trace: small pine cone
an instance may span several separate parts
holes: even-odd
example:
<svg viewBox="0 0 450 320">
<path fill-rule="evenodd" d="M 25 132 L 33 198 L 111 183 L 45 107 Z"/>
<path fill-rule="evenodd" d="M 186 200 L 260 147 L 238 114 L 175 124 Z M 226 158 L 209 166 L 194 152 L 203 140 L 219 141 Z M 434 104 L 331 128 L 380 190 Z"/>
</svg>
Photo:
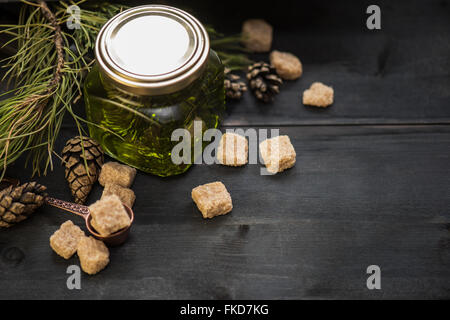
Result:
<svg viewBox="0 0 450 320">
<path fill-rule="evenodd" d="M 263 62 L 255 63 L 248 68 L 247 79 L 248 79 L 250 88 L 256 97 L 266 103 L 272 101 L 275 95 L 279 93 L 280 89 L 280 86 L 283 82 L 276 72 L 275 68 L 267 63 Z"/>
<path fill-rule="evenodd" d="M 242 98 L 243 92 L 247 91 L 247 87 L 245 83 L 239 79 L 242 79 L 238 75 L 231 73 L 230 69 L 226 68 L 225 69 L 225 78 L 224 82 L 226 97 L 230 99 L 238 100 Z"/>
<path fill-rule="evenodd" d="M 0 193 L 0 227 L 10 227 L 19 222 L 23 221 L 28 217 L 38 208 L 43 204 L 47 195 L 46 192 L 46 187 L 35 182 L 30 182 L 17 186 L 10 186 L 2 191 Z"/>
<path fill-rule="evenodd" d="M 86 200 L 88 195 L 92 189 L 93 184 L 97 181 L 100 171 L 104 161 L 104 154 L 102 149 L 98 143 L 89 137 L 83 137 L 77 136 L 68 140 L 62 152 L 63 163 L 65 164 L 65 177 L 69 184 L 74 201 L 79 204 L 83 204 Z M 84 158 L 86 161 L 89 172 L 87 172 Z M 84 154 L 83 151 L 82 145 L 84 148 Z"/>
</svg>

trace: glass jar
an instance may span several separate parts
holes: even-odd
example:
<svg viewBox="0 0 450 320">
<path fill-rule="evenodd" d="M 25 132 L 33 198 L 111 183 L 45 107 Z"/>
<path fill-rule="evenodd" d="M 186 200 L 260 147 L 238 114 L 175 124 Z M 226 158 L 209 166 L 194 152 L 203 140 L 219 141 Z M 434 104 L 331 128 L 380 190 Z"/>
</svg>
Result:
<svg viewBox="0 0 450 320">
<path fill-rule="evenodd" d="M 223 65 L 215 52 L 210 49 L 208 34 L 200 22 L 188 13 L 172 7 L 157 5 L 146 5 L 127 10 L 110 19 L 101 29 L 97 38 L 95 50 L 96 64 L 87 76 L 84 86 L 84 93 L 88 125 L 91 137 L 98 141 L 108 155 L 122 162 L 146 172 L 161 176 L 168 176 L 182 173 L 188 169 L 191 164 L 174 164 L 171 159 L 171 150 L 179 142 L 170 140 L 174 129 L 183 128 L 192 131 L 194 119 L 202 122 L 202 130 L 216 128 L 225 108 Z M 194 145 L 193 138 L 191 144 L 192 149 Z"/>
</svg>

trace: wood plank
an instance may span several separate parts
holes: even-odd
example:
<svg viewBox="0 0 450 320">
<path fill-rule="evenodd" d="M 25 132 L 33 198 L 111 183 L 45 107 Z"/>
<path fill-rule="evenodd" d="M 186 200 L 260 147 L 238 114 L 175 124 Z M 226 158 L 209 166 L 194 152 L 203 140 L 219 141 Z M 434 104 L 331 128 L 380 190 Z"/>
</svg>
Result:
<svg viewBox="0 0 450 320">
<path fill-rule="evenodd" d="M 9 290 L 0 290 L 0 298 L 153 298 L 157 299 L 178 298 L 194 299 L 227 298 L 237 299 L 358 298 L 450 298 L 450 236 L 449 232 L 450 218 L 450 126 L 325 126 L 321 127 L 284 127 L 279 132 L 290 136 L 298 155 L 296 167 L 275 176 L 260 176 L 259 165 L 248 165 L 242 168 L 199 165 L 192 168 L 184 175 L 165 179 L 139 173 L 133 187 L 137 195 L 135 208 L 136 220 L 128 243 L 111 251 L 111 263 L 102 273 L 92 277 L 83 274 L 81 291 L 66 290 L 66 267 L 71 264 L 78 264 L 77 258 L 66 261 L 54 254 L 48 244 L 48 237 L 68 218 L 82 226 L 81 219 L 53 208 L 44 207 L 28 220 L 15 227 L 0 232 L 0 283 Z M 230 215 L 204 221 L 190 198 L 191 187 L 215 180 L 223 181 L 233 197 L 234 209 Z M 64 199 L 71 199 L 63 177 L 63 170 L 58 164 L 52 174 L 38 180 L 48 186 L 51 195 Z M 366 288 L 366 267 L 372 264 L 380 265 L 382 272 L 382 291 L 371 291 Z M 19 162 L 8 173 L 26 181 L 30 171 L 23 171 L 23 163 Z M 62 141 L 75 134 L 76 130 L 64 130 L 58 148 L 62 148 Z M 88 201 L 93 201 L 101 195 L 101 187 L 97 184 Z"/>
<path fill-rule="evenodd" d="M 430 15 L 428 23 L 422 19 L 417 25 L 427 27 L 418 27 L 413 34 L 398 30 L 392 30 L 391 21 L 383 21 L 385 28 L 375 33 L 368 32 L 361 24 L 350 30 L 331 30 L 322 25 L 304 29 L 275 29 L 274 48 L 296 54 L 302 60 L 304 72 L 300 79 L 293 81 L 286 81 L 272 104 L 265 104 L 256 100 L 252 94 L 247 93 L 241 102 L 229 103 L 225 125 L 311 125 L 334 124 L 397 124 L 450 123 L 450 44 L 450 20 L 447 13 L 445 23 L 440 20 L 443 14 L 436 14 L 436 20 Z M 304 106 L 301 99 L 304 90 L 317 80 L 333 87 L 335 92 L 334 104 L 326 109 Z M 408 26 L 407 17 L 398 16 L 408 12 L 391 12 L 383 7 L 383 14 L 390 19 L 397 18 Z M 267 60 L 267 55 L 257 55 L 255 60 Z"/>
<path fill-rule="evenodd" d="M 200 20 L 228 33 L 239 32 L 242 21 L 250 16 L 265 18 L 274 25 L 274 49 L 289 51 L 299 56 L 304 65 L 304 75 L 297 81 L 287 82 L 273 104 L 261 104 L 248 92 L 242 102 L 228 104 L 227 116 L 223 124 L 231 126 L 244 125 L 312 125 L 335 124 L 450 124 L 450 43 L 450 20 L 446 1 L 378 1 L 382 11 L 382 29 L 378 31 L 368 31 L 365 25 L 367 3 L 352 0 L 344 5 L 338 2 L 321 0 L 312 2 L 285 1 L 267 11 L 267 6 L 258 6 L 240 1 L 228 1 L 221 3 L 202 1 L 194 1 L 187 6 L 181 1 L 172 1 L 173 5 L 182 7 L 194 13 Z M 335 88 L 335 104 L 326 109 L 302 106 L 301 95 L 314 81 L 321 81 Z M 12 4 L 3 4 L 5 13 L 1 18 L 11 20 Z M 268 54 L 252 56 L 256 60 L 268 60 Z"/>
<path fill-rule="evenodd" d="M 369 124 L 439 124 L 450 123 L 450 112 L 448 106 L 450 102 L 450 75 L 426 76 L 421 77 L 402 74 L 393 74 L 382 77 L 352 73 L 343 62 L 334 64 L 305 65 L 305 72 L 301 79 L 294 82 L 286 83 L 274 102 L 267 105 L 258 101 L 250 94 L 246 94 L 241 102 L 228 102 L 227 116 L 223 122 L 225 126 L 298 125 Z M 318 108 L 303 105 L 301 101 L 302 94 L 314 81 L 320 81 L 333 87 L 335 92 L 335 101 L 333 105 L 327 108 Z"/>
<path fill-rule="evenodd" d="M 370 31 L 366 28 L 366 10 L 369 3 L 356 0 L 343 3 L 335 1 L 319 0 L 315 1 L 283 1 L 267 10 L 267 6 L 258 6 L 240 1 L 229 1 L 221 3 L 209 3 L 203 11 L 200 5 L 196 13 L 201 18 L 230 32 L 239 32 L 242 21 L 250 17 L 263 17 L 274 26 L 273 49 L 292 52 L 300 57 L 304 67 L 304 75 L 296 81 L 286 83 L 273 104 L 260 103 L 250 94 L 246 94 L 242 103 L 230 103 L 225 125 L 296 125 L 351 124 L 433 124 L 450 122 L 450 67 L 450 19 L 448 2 L 439 0 L 421 1 L 397 1 L 381 0 L 375 3 L 381 7 L 382 30 Z M 302 106 L 301 95 L 314 81 L 320 81 L 335 87 L 335 104 L 326 110 Z M 268 60 L 268 54 L 253 55 L 254 60 Z"/>
</svg>

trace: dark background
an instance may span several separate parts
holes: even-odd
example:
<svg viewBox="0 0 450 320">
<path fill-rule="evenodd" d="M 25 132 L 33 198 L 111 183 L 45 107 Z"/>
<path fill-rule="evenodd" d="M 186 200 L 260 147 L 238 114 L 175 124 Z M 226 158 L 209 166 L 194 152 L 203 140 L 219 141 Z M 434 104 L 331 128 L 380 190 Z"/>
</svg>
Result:
<svg viewBox="0 0 450 320">
<path fill-rule="evenodd" d="M 0 231 L 0 298 L 39 298 L 92 299 L 115 298 L 161 299 L 327 299 L 450 298 L 450 7 L 448 1 L 277 1 L 272 3 L 235 1 L 159 1 L 187 9 L 203 22 L 227 33 L 239 32 L 243 20 L 254 17 L 264 18 L 274 26 L 273 49 L 293 52 L 303 61 L 304 75 L 296 81 L 286 82 L 274 103 L 267 105 L 260 103 L 249 93 L 239 102 L 230 104 L 222 128 L 235 127 L 280 128 L 280 134 L 288 134 L 297 152 L 296 167 L 275 176 L 259 176 L 259 165 L 248 165 L 243 168 L 197 165 L 183 175 L 164 179 L 139 173 L 133 186 L 137 199 L 134 209 L 136 218 L 129 241 L 121 247 L 112 249 L 110 265 L 97 276 L 82 276 L 82 291 L 69 291 L 66 287 L 66 267 L 78 263 L 77 256 L 66 262 L 51 250 L 48 243 L 49 236 L 68 218 L 82 226 L 79 218 L 45 206 L 31 218 L 13 228 Z M 223 181 L 232 195 L 234 207 L 232 214 L 205 221 L 190 199 L 190 191 L 195 186 L 217 180 Z M 335 104 L 325 110 L 301 105 L 301 94 L 315 80 L 333 86 L 335 93 Z M 70 194 L 63 176 L 63 167 L 57 164 L 53 172 L 36 180 L 48 186 L 51 196 L 69 200 Z M 366 8 L 370 3 L 381 6 L 382 30 L 371 31 L 366 28 Z M 366 289 L 366 268 L 371 264 L 380 265 L 382 290 Z M 17 3 L 0 4 L 0 22 L 16 22 Z M 8 169 L 8 175 L 29 181 L 30 169 L 23 170 L 25 161 L 19 161 Z M 62 129 L 57 148 L 60 152 L 65 141 L 77 132 L 68 120 Z M 92 202 L 100 197 L 103 188 L 96 185 L 87 202 Z M 252 58 L 268 60 L 268 55 L 260 54 Z M 77 112 L 84 112 L 81 104 Z"/>
</svg>

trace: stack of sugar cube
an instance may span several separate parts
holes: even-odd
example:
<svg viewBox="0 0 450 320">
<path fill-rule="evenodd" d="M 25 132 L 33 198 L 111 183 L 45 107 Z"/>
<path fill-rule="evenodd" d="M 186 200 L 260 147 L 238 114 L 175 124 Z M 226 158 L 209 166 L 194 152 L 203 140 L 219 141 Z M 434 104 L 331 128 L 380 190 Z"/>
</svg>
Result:
<svg viewBox="0 0 450 320">
<path fill-rule="evenodd" d="M 109 250 L 102 241 L 94 239 L 93 237 L 87 237 L 83 231 L 69 220 L 63 223 L 60 227 L 50 238 L 50 246 L 57 254 L 65 259 L 70 259 L 76 252 L 80 260 L 80 264 L 83 271 L 91 275 L 98 273 L 108 265 L 109 261 Z"/>
<path fill-rule="evenodd" d="M 107 162 L 102 168 L 99 179 L 100 184 L 105 187 L 101 199 L 89 206 L 91 217 L 90 223 L 95 230 L 102 236 L 108 236 L 125 228 L 130 226 L 131 220 L 124 206 L 132 207 L 135 200 L 135 193 L 129 188 L 133 183 L 136 173 L 136 169 L 114 162 Z M 66 221 L 60 227 L 50 238 L 50 246 L 57 254 L 66 259 L 70 259 L 76 252 L 79 258 L 82 270 L 88 274 L 92 275 L 97 273 L 104 269 L 109 263 L 109 250 L 103 242 L 92 237 L 87 237 L 81 229 L 70 221 Z"/>
<path fill-rule="evenodd" d="M 99 178 L 99 182 L 104 188 L 102 198 L 112 195 L 115 195 L 119 197 L 121 201 L 129 207 L 132 208 L 136 198 L 134 192 L 130 188 L 134 180 L 136 173 L 136 169 L 120 163 L 116 162 L 106 162 L 102 167 L 101 172 Z"/>
</svg>

